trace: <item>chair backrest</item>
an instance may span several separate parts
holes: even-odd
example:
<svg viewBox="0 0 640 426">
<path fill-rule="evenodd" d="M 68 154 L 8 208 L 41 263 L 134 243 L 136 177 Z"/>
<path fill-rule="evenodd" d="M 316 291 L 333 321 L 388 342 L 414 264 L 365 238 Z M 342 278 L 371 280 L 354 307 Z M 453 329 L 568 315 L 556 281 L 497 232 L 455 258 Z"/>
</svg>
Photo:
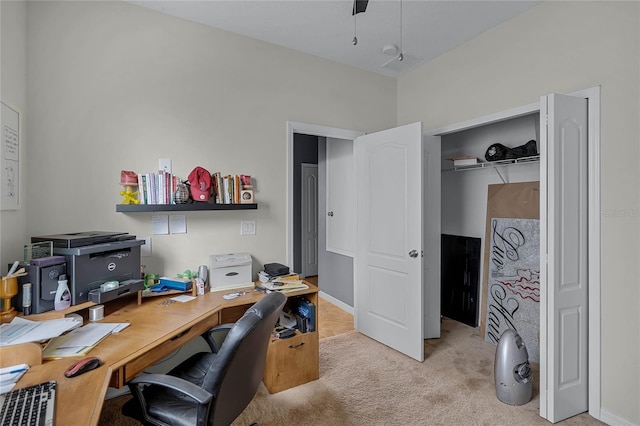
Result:
<svg viewBox="0 0 640 426">
<path fill-rule="evenodd" d="M 282 293 L 274 292 L 267 295 L 246 311 L 230 330 L 203 382 L 203 387 L 214 395 L 215 400 L 210 410 L 210 424 L 217 425 L 228 425 L 242 412 L 253 398 L 263 377 L 266 360 L 266 355 L 272 332 L 286 301 L 286 297 Z"/>
</svg>

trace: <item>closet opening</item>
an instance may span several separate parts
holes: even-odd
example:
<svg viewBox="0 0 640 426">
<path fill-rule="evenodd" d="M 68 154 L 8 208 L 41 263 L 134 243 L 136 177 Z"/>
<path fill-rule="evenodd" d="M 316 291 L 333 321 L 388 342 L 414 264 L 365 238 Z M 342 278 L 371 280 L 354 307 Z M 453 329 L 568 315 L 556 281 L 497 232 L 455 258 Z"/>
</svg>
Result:
<svg viewBox="0 0 640 426">
<path fill-rule="evenodd" d="M 538 111 L 526 115 L 447 134 L 441 138 L 441 315 L 480 329 L 480 337 L 495 344 L 506 328 L 515 328 L 524 340 L 532 362 L 539 362 L 540 272 L 539 182 L 540 176 L 539 147 L 540 115 Z M 487 149 L 496 143 L 514 149 L 531 141 L 535 141 L 536 149 L 534 155 L 515 161 L 487 161 Z M 452 160 L 462 157 L 478 160 L 456 161 Z"/>
</svg>

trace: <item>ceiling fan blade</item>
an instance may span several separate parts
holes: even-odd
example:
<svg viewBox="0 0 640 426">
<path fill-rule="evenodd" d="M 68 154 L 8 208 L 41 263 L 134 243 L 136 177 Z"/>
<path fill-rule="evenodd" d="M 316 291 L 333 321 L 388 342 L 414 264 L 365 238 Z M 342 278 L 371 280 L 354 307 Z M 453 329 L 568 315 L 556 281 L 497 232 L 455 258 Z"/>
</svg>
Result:
<svg viewBox="0 0 640 426">
<path fill-rule="evenodd" d="M 355 15 L 359 13 L 365 12 L 368 4 L 368 0 L 354 0 L 352 15 Z"/>
</svg>

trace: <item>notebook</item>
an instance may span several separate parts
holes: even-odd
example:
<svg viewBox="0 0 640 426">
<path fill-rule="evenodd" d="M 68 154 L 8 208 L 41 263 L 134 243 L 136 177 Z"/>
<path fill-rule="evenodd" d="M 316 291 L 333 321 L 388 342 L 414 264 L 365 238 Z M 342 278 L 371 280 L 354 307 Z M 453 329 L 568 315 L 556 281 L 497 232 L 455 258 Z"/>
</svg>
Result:
<svg viewBox="0 0 640 426">
<path fill-rule="evenodd" d="M 0 424 L 5 425 L 10 425 L 17 424 L 22 425 L 45 426 L 43 425 L 51 426 L 55 424 L 54 418 L 55 414 L 56 388 L 57 384 L 56 381 L 48 381 L 31 386 L 11 391 L 0 395 Z"/>
</svg>

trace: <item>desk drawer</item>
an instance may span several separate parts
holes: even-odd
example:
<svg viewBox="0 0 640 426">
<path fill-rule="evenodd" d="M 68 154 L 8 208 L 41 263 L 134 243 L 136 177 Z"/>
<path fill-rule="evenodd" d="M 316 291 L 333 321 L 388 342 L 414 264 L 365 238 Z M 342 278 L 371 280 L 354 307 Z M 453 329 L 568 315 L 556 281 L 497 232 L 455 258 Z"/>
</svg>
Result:
<svg viewBox="0 0 640 426">
<path fill-rule="evenodd" d="M 315 380 L 319 379 L 319 338 L 317 332 L 298 334 L 292 338 L 274 341 L 269 345 L 263 381 L 270 393 L 275 393 Z"/>
<path fill-rule="evenodd" d="M 164 358 L 175 350 L 219 323 L 218 315 L 212 315 L 205 320 L 193 326 L 185 332 L 177 335 L 126 364 L 120 371 L 114 371 L 110 386 L 119 387 L 123 387 L 126 383 L 145 369 Z"/>
</svg>

